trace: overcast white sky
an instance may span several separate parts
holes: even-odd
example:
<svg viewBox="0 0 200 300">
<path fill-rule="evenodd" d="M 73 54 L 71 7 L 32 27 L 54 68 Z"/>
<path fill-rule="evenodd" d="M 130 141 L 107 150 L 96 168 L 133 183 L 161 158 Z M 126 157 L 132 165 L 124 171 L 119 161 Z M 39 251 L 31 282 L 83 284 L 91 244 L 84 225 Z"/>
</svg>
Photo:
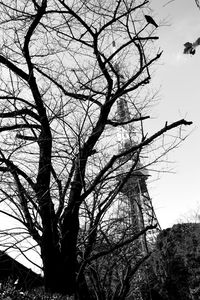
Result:
<svg viewBox="0 0 200 300">
<path fill-rule="evenodd" d="M 164 50 L 162 58 L 154 76 L 154 83 L 158 89 L 160 85 L 160 102 L 153 111 L 153 117 L 156 117 L 155 125 L 159 126 L 163 126 L 166 120 L 170 122 L 183 118 L 193 121 L 193 126 L 185 129 L 192 132 L 185 142 L 168 156 L 168 160 L 176 162 L 169 168 L 173 168 L 174 174 L 161 174 L 161 179 L 149 186 L 149 188 L 156 212 L 157 216 L 162 228 L 170 227 L 179 220 L 188 216 L 199 208 L 199 190 L 200 184 L 199 180 L 200 158 L 200 101 L 199 97 L 200 87 L 200 46 L 194 56 L 186 55 L 183 54 L 183 44 L 188 41 L 193 42 L 200 36 L 200 12 L 195 4 L 195 0 L 175 0 L 166 6 L 167 0 L 152 0 L 153 16 L 157 23 L 163 23 L 168 25 L 160 25 L 156 33 L 159 37 L 159 47 Z"/>
</svg>

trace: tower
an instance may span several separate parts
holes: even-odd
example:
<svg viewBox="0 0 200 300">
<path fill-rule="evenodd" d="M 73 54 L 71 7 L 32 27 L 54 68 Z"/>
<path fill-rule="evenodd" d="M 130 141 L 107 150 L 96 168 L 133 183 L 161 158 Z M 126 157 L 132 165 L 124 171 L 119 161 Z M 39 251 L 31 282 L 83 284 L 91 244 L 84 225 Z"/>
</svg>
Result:
<svg viewBox="0 0 200 300">
<path fill-rule="evenodd" d="M 129 223 L 134 229 L 134 233 L 140 232 L 148 226 L 151 226 L 155 228 L 149 230 L 139 238 L 139 253 L 147 253 L 150 249 L 155 240 L 157 235 L 161 229 L 154 210 L 147 186 L 147 180 L 149 176 L 147 169 L 141 163 L 139 156 L 133 154 L 129 154 L 119 160 L 120 166 L 117 178 L 122 182 L 131 166 L 135 166 L 129 176 L 122 188 L 121 193 L 123 200 L 127 202 L 129 210 Z M 115 118 L 117 122 L 121 123 L 118 141 L 118 152 L 120 153 L 131 148 L 132 146 L 137 145 L 134 129 L 130 121 L 131 119 L 130 113 L 126 97 L 123 96 L 117 100 L 117 106 Z M 122 85 L 125 77 L 121 74 L 119 65 L 115 64 L 115 70 L 118 74 L 118 78 L 120 79 Z"/>
</svg>

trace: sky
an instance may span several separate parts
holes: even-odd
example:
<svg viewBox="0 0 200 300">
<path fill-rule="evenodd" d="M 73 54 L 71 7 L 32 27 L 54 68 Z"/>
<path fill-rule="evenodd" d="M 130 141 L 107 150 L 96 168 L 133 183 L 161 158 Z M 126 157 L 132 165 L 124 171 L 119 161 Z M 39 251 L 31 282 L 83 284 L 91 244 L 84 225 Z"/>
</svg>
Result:
<svg viewBox="0 0 200 300">
<path fill-rule="evenodd" d="M 171 226 L 176 223 L 194 219 L 200 209 L 199 193 L 200 145 L 200 105 L 199 101 L 200 81 L 200 46 L 194 56 L 183 54 L 183 44 L 186 42 L 194 42 L 200 35 L 200 11 L 195 4 L 195 0 L 152 0 L 152 15 L 158 24 L 160 25 L 155 33 L 160 37 L 158 43 L 161 50 L 163 50 L 163 54 L 154 74 L 153 83 L 159 90 L 159 102 L 152 111 L 152 117 L 155 118 L 154 122 L 155 130 L 164 125 L 166 121 L 171 122 L 184 118 L 189 121 L 193 122 L 192 126 L 184 128 L 185 134 L 189 135 L 185 141 L 168 155 L 166 165 L 166 170 L 171 168 L 171 172 L 165 172 L 161 173 L 158 180 L 149 184 L 149 190 L 157 217 L 160 224 L 163 229 Z"/>
</svg>

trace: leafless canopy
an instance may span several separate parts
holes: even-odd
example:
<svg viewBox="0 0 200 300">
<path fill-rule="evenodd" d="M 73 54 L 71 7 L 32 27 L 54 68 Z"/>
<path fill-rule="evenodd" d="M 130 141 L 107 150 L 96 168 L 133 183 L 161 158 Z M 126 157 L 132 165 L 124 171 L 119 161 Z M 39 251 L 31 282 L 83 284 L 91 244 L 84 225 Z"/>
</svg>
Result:
<svg viewBox="0 0 200 300">
<path fill-rule="evenodd" d="M 81 258 L 82 268 L 96 257 L 93 248 L 99 237 L 107 246 L 107 254 L 123 246 L 126 239 L 124 232 L 118 235 L 116 249 L 109 239 L 113 226 L 113 221 L 108 222 L 107 212 L 115 202 L 124 183 L 116 179 L 116 174 L 125 170 L 127 177 L 137 171 L 139 158 L 151 144 L 165 133 L 178 126 L 191 124 L 183 119 L 165 126 L 149 137 L 145 131 L 143 124 L 148 117 L 148 106 L 153 97 L 147 89 L 151 79 L 150 67 L 161 57 L 161 52 L 156 50 L 154 43 L 158 38 L 155 27 L 145 21 L 144 13 L 148 13 L 148 0 L 87 0 L 37 0 L 0 1 L 0 131 L 0 191 L 1 213 L 13 219 L 17 225 L 14 229 L 2 230 L 3 244 L 7 246 L 22 249 L 22 240 L 30 236 L 40 248 L 46 285 L 52 287 L 59 272 L 69 272 L 67 278 L 69 285 L 67 292 L 71 293 L 77 264 L 77 246 L 82 253 Z M 116 136 L 121 139 L 120 128 L 125 128 L 135 142 L 127 149 L 120 152 Z M 129 118 L 125 120 L 119 119 L 116 113 L 117 101 L 123 98 L 129 105 Z M 127 241 L 131 242 L 139 236 L 128 236 Z M 15 239 L 9 244 L 8 235 Z M 130 156 L 134 158 L 130 165 Z M 82 232 L 85 238 L 80 239 Z"/>
</svg>

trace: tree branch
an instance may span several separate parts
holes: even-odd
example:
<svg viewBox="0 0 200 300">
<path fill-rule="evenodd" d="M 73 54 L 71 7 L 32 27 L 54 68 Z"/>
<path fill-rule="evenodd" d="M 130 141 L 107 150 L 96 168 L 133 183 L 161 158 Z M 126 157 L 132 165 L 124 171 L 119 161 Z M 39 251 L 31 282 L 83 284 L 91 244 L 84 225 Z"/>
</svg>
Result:
<svg viewBox="0 0 200 300">
<path fill-rule="evenodd" d="M 153 141 L 166 132 L 170 130 L 179 126 L 183 125 L 187 126 L 192 124 L 192 122 L 187 121 L 183 119 L 180 120 L 175 122 L 169 125 L 165 126 L 160 130 L 148 138 L 143 140 L 142 142 L 137 145 L 134 145 L 127 150 L 124 151 L 116 155 L 113 155 L 111 159 L 99 173 L 93 181 L 92 185 L 83 193 L 81 197 L 84 199 L 85 198 L 89 195 L 94 188 L 100 181 L 103 176 L 113 165 L 119 158 L 124 157 L 130 153 L 132 153 L 137 152 L 137 151 L 142 149 L 143 147 L 148 145 Z"/>
<path fill-rule="evenodd" d="M 69 92 L 59 83 L 54 79 L 47 74 L 43 72 L 43 71 L 36 67 L 35 68 L 38 72 L 44 76 L 53 83 L 54 83 L 56 87 L 60 89 L 63 93 L 65 95 L 73 98 L 76 99 L 83 101 L 88 101 L 92 102 L 96 104 L 100 107 L 103 105 L 99 102 L 100 101 L 94 99 L 92 95 L 87 95 L 76 93 Z"/>
<path fill-rule="evenodd" d="M 0 56 L 0 63 L 4 65 L 13 72 L 21 78 L 25 80 L 26 81 L 30 80 L 29 79 L 29 75 L 19 68 L 14 64 L 6 58 L 1 55 Z"/>
<path fill-rule="evenodd" d="M 25 108 L 21 109 L 16 109 L 15 111 L 4 113 L 0 113 L 0 118 L 16 118 L 14 117 L 18 116 L 28 115 L 33 118 L 37 121 L 39 121 L 40 120 L 38 115 L 29 109 Z"/>
<path fill-rule="evenodd" d="M 137 118 L 133 117 L 133 118 L 127 121 L 123 122 L 118 122 L 110 120 L 107 120 L 107 124 L 110 125 L 114 126 L 114 127 L 126 125 L 131 123 L 145 120 L 150 118 L 150 116 L 146 116 Z"/>
<path fill-rule="evenodd" d="M 4 126 L 0 127 L 0 132 L 9 131 L 17 129 L 30 129 L 34 128 L 37 129 L 41 129 L 41 126 L 40 125 L 32 124 L 14 124 L 16 125 Z"/>
<path fill-rule="evenodd" d="M 110 250 L 105 250 L 94 255 L 87 259 L 86 258 L 86 263 L 90 262 L 99 258 L 106 255 L 110 254 L 119 249 L 133 242 L 138 239 L 138 238 L 144 234 L 149 230 L 155 229 L 157 227 L 157 223 L 156 225 L 151 225 L 147 226 L 142 230 L 138 233 L 136 234 L 132 237 L 118 244 L 117 244 L 109 249 Z"/>
<path fill-rule="evenodd" d="M 27 64 L 29 69 L 29 75 L 33 76 L 31 74 L 33 71 L 33 67 L 30 56 L 29 49 L 29 44 L 32 36 L 41 19 L 45 12 L 47 5 L 47 0 L 42 0 L 42 3 L 40 7 L 38 8 L 37 13 L 26 34 L 24 43 L 23 52 L 26 59 Z"/>
</svg>

